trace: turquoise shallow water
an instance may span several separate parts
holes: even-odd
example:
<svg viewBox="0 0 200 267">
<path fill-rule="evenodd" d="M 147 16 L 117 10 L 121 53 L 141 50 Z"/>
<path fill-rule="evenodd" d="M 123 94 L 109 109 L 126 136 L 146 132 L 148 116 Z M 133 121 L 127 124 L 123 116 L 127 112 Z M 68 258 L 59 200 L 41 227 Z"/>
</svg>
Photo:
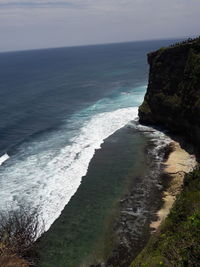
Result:
<svg viewBox="0 0 200 267">
<path fill-rule="evenodd" d="M 131 168 L 136 170 L 139 162 L 143 142 L 138 142 L 142 137 L 136 136 L 120 138 L 120 134 L 117 142 L 106 141 L 105 145 L 110 143 L 110 150 L 106 152 L 100 162 L 96 164 L 97 155 L 102 155 L 99 150 L 96 155 L 95 150 L 100 148 L 102 142 L 137 116 L 137 108 L 143 100 L 148 77 L 148 66 L 146 60 L 146 53 L 173 42 L 171 40 L 150 41 L 115 44 L 40 50 L 6 53 L 0 53 L 0 67 L 1 71 L 0 84 L 0 157 L 0 163 L 4 162 L 0 167 L 0 210 L 16 209 L 21 205 L 26 205 L 31 208 L 38 208 L 46 231 L 60 215 L 65 206 L 71 211 L 67 220 L 60 224 L 54 223 L 59 227 L 63 226 L 62 234 L 53 224 L 51 231 L 46 233 L 52 233 L 53 239 L 57 240 L 57 247 L 51 248 L 47 257 L 51 262 L 45 260 L 45 264 L 51 264 L 52 254 L 57 260 L 71 256 L 70 263 L 75 256 L 78 262 L 87 258 L 92 252 L 92 248 L 104 231 L 103 221 L 107 218 L 109 211 L 114 205 L 115 201 L 126 188 L 126 176 Z M 61 247 L 68 248 L 68 256 L 58 256 L 53 251 L 59 252 Z M 92 213 L 98 214 L 90 224 L 88 218 L 92 217 Z M 94 210 L 90 212 L 90 206 L 96 203 L 95 196 L 98 200 Z M 93 228 L 94 234 L 87 231 L 86 227 Z M 122 144 L 120 151 L 116 150 L 118 146 L 118 142 Z M 48 237 L 48 244 L 53 244 L 53 240 Z M 81 179 L 86 173 L 88 178 Z M 83 223 L 85 230 L 80 230 Z M 84 184 L 85 192 L 81 193 Z M 89 163 L 91 167 L 87 174 Z M 76 192 L 78 188 L 76 197 L 72 197 Z M 123 146 L 127 148 L 123 152 Z M 95 154 L 94 160 L 90 162 Z M 78 237 L 76 231 L 80 232 Z M 104 195 L 99 196 L 104 191 Z M 87 196 L 92 196 L 89 200 Z M 75 242 L 76 237 L 79 241 Z M 61 250 L 64 255 L 65 251 Z M 72 251 L 76 250 L 77 254 Z"/>
<path fill-rule="evenodd" d="M 95 149 L 99 148 L 103 140 L 125 125 L 130 120 L 137 116 L 137 107 L 142 101 L 146 88 L 148 67 L 146 61 L 146 53 L 170 42 L 166 40 L 154 41 L 66 48 L 6 53 L 0 53 L 0 66 L 1 70 L 0 87 L 1 104 L 0 109 L 0 155 L 4 155 L 0 161 L 7 159 L 0 167 L 0 210 L 14 209 L 22 205 L 27 205 L 34 208 L 39 208 L 41 219 L 45 221 L 45 229 L 48 229 L 74 194 L 79 186 L 82 178 L 86 174 L 89 163 L 94 154 Z"/>
</svg>

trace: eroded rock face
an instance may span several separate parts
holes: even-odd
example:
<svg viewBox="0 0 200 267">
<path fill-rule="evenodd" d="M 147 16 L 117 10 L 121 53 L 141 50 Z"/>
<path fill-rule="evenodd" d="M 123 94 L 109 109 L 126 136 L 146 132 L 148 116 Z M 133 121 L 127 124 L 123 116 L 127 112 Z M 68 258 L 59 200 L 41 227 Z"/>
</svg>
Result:
<svg viewBox="0 0 200 267">
<path fill-rule="evenodd" d="M 200 38 L 166 48 L 162 48 L 155 52 L 148 54 L 148 62 L 150 66 L 149 81 L 147 92 L 143 103 L 139 109 L 139 114 L 140 122 L 146 124 L 154 124 L 163 126 L 174 132 L 180 133 L 182 134 L 196 144 L 200 144 Z"/>
</svg>

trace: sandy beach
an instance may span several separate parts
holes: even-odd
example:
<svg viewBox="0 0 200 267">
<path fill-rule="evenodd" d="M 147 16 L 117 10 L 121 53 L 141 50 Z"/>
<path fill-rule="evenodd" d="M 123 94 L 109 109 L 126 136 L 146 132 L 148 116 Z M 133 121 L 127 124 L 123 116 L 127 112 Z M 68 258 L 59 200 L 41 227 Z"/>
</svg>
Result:
<svg viewBox="0 0 200 267">
<path fill-rule="evenodd" d="M 170 145 L 172 147 L 172 151 L 169 156 L 167 160 L 163 163 L 164 165 L 164 173 L 168 174 L 171 176 L 171 180 L 167 190 L 163 192 L 163 199 L 164 203 L 162 207 L 157 213 L 158 219 L 150 224 L 150 227 L 156 230 L 169 213 L 175 201 L 177 195 L 181 190 L 183 183 L 185 174 L 188 173 L 193 170 L 197 163 L 195 156 L 190 154 L 180 147 L 180 144 L 177 142 L 171 142 Z"/>
</svg>

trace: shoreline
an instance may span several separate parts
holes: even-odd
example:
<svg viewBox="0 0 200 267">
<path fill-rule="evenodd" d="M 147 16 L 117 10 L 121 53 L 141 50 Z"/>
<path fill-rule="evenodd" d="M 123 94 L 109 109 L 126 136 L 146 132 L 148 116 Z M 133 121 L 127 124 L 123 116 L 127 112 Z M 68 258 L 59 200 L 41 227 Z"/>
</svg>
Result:
<svg viewBox="0 0 200 267">
<path fill-rule="evenodd" d="M 144 126 L 138 125 L 133 129 L 148 139 L 143 153 L 145 154 L 145 161 L 147 165 L 147 169 L 142 175 L 137 177 L 137 183 L 131 181 L 126 193 L 119 199 L 118 210 L 119 215 L 115 219 L 113 223 L 113 228 L 115 239 L 113 245 L 113 249 L 106 261 L 102 261 L 97 264 L 89 265 L 92 267 L 99 267 L 101 266 L 112 267 L 120 265 L 120 267 L 127 267 L 131 262 L 133 258 L 135 258 L 146 245 L 151 234 L 151 230 L 150 226 L 151 222 L 157 219 L 156 212 L 161 208 L 163 203 L 162 195 L 167 185 L 163 183 L 162 175 L 163 173 L 163 161 L 166 160 L 171 152 L 169 145 L 171 138 L 170 138 L 158 130 Z"/>
<path fill-rule="evenodd" d="M 159 149 L 158 152 L 162 153 L 162 161 L 160 167 L 160 174 L 154 174 L 158 176 L 157 181 L 161 181 L 157 185 L 160 185 L 162 189 L 157 191 L 156 185 L 151 190 L 152 195 L 148 199 L 149 203 L 147 207 L 146 222 L 143 226 L 143 229 L 138 236 L 134 230 L 134 220 L 137 220 L 138 214 L 130 210 L 135 206 L 134 201 L 136 192 L 134 188 L 130 188 L 129 194 L 120 200 L 120 206 L 119 210 L 121 214 L 126 209 L 126 220 L 124 221 L 120 215 L 114 225 L 115 232 L 118 237 L 118 242 L 117 240 L 112 253 L 105 263 L 94 265 L 90 265 L 95 267 L 104 266 L 109 267 L 118 265 L 118 260 L 125 259 L 119 263 L 124 267 L 130 263 L 128 259 L 134 259 L 140 252 L 144 248 L 152 234 L 158 230 L 160 225 L 168 215 L 176 199 L 176 197 L 181 191 L 185 174 L 191 172 L 197 164 L 196 157 L 184 150 L 178 142 L 171 139 L 172 140 L 163 147 Z M 156 178 L 150 175 L 150 180 Z M 157 166 L 153 164 L 153 171 Z M 132 230 L 129 226 L 133 227 Z"/>
<path fill-rule="evenodd" d="M 99 170 L 104 170 L 110 160 L 106 159 L 106 165 L 101 166 L 105 157 L 112 158 L 115 148 L 121 155 L 122 147 L 124 148 L 124 133 L 130 139 L 128 144 L 132 146 L 133 134 L 144 136 L 145 142 L 143 148 L 140 152 L 142 156 L 141 165 L 146 164 L 146 172 L 133 175 L 132 170 L 132 157 L 126 159 L 130 161 L 130 176 L 127 180 L 127 183 L 123 190 L 122 197 L 116 197 L 116 207 L 113 207 L 113 212 L 108 214 L 105 218 L 111 219 L 105 223 L 105 236 L 109 233 L 109 238 L 103 236 L 96 239 L 90 252 L 89 249 L 85 258 L 80 257 L 82 266 L 86 266 L 97 267 L 104 266 L 108 267 L 115 266 L 120 263 L 120 267 L 127 267 L 146 245 L 152 233 L 152 227 L 155 231 L 162 221 L 168 214 L 175 200 L 173 191 L 180 192 L 184 174 L 171 174 L 177 172 L 190 171 L 196 162 L 195 158 L 182 149 L 178 143 L 165 136 L 160 135 L 156 130 L 145 135 L 145 129 L 132 128 L 128 127 L 108 139 L 103 146 L 103 150 L 97 152 L 94 157 L 90 165 L 90 170 L 84 180 L 76 195 L 65 209 L 60 218 L 46 235 L 42 239 L 40 246 L 45 247 L 43 252 L 38 253 L 42 256 L 42 261 L 49 261 L 49 258 L 43 257 L 44 251 L 51 249 L 48 244 L 48 240 L 61 232 L 65 232 L 68 238 L 70 232 L 70 242 L 74 241 L 70 227 L 74 228 L 73 223 L 77 223 L 80 218 L 82 227 L 86 227 L 83 222 L 89 223 L 88 218 L 92 218 L 92 216 L 86 217 L 81 215 L 73 220 L 69 219 L 76 209 L 75 214 L 80 214 L 78 207 L 83 204 L 83 199 L 87 200 L 88 196 L 88 181 L 94 182 L 93 176 L 99 174 L 99 186 L 102 185 L 102 175 Z M 95 199 L 97 199 L 96 183 L 91 187 L 95 194 Z M 118 164 L 120 166 L 121 162 L 125 163 L 124 158 L 120 156 Z M 116 146 L 116 135 L 120 138 Z M 101 192 L 108 190 L 107 185 Z M 79 240 L 78 235 L 74 240 Z M 104 209 L 108 206 L 107 201 Z M 166 179 L 162 178 L 164 173 Z M 100 195 L 99 195 L 102 204 L 101 193 Z M 94 221 L 91 227 L 94 228 Z M 82 193 L 85 197 L 80 197 Z M 55 242 L 59 243 L 60 239 Z M 108 175 L 110 178 L 110 171 Z M 70 252 L 72 253 L 73 247 Z M 111 159 L 111 165 L 113 166 Z M 81 235 L 81 229 L 79 231 Z"/>
<path fill-rule="evenodd" d="M 163 172 L 165 176 L 167 175 L 170 179 L 169 183 L 167 187 L 163 192 L 163 198 L 162 196 L 163 203 L 162 207 L 156 212 L 157 220 L 151 222 L 150 227 L 150 229 L 151 227 L 153 232 L 157 231 L 162 222 L 163 222 L 170 212 L 171 209 L 176 199 L 177 195 L 181 192 L 183 183 L 184 181 L 185 174 L 190 172 L 194 169 L 197 164 L 197 162 L 195 156 L 189 153 L 181 147 L 179 143 L 175 141 L 172 141 L 169 145 L 169 147 L 171 151 L 168 156 L 166 160 L 163 163 L 164 168 L 164 172 Z"/>
</svg>

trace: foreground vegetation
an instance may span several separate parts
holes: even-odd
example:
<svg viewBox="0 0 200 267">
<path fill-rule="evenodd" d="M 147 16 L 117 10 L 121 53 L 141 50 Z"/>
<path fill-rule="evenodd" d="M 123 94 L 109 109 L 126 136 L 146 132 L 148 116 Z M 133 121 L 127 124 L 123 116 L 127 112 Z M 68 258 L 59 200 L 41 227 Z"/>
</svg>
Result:
<svg viewBox="0 0 200 267">
<path fill-rule="evenodd" d="M 186 175 L 183 190 L 178 197 L 169 215 L 161 226 L 158 232 L 150 238 L 149 242 L 145 248 L 133 262 L 130 267 L 154 267 L 159 266 L 188 267 L 195 267 L 200 266 L 200 165 L 194 171 Z"/>
<path fill-rule="evenodd" d="M 38 210 L 31 210 L 30 208 L 20 207 L 19 209 L 6 212 L 1 212 L 0 215 L 0 266 L 9 266 L 22 267 L 35 266 L 36 262 L 36 259 L 34 255 L 33 249 L 33 245 L 36 239 L 42 232 L 43 228 L 39 222 L 39 214 Z"/>
</svg>

